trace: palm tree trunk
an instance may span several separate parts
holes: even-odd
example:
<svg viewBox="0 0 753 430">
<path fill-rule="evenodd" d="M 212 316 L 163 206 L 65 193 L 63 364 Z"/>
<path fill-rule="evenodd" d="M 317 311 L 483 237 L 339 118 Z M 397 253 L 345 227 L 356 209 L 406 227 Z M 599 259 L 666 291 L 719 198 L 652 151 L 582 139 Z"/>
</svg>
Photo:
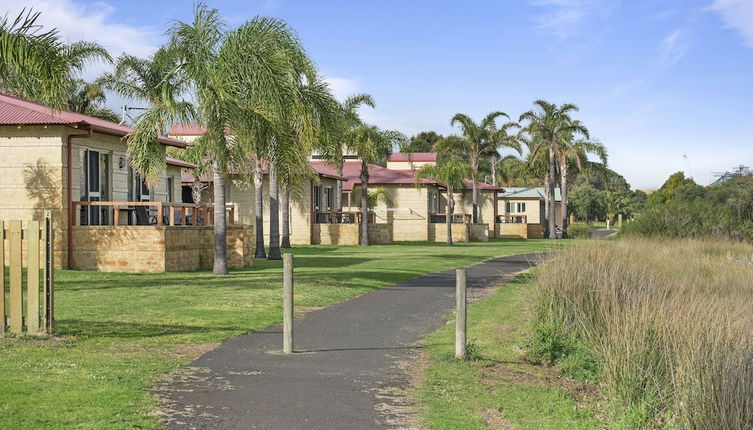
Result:
<svg viewBox="0 0 753 430">
<path fill-rule="evenodd" d="M 567 190 L 568 184 L 568 169 L 567 160 L 565 157 L 561 157 L 560 165 L 561 175 L 561 227 L 564 232 L 568 231 L 567 230 L 568 220 L 568 204 L 567 200 L 568 194 Z M 555 204 L 556 207 L 556 201 Z"/>
<path fill-rule="evenodd" d="M 270 260 L 281 260 L 280 240 L 279 229 L 279 191 L 276 170 L 273 166 L 270 166 L 269 179 L 269 232 L 270 236 L 269 241 L 269 251 L 267 259 Z"/>
<path fill-rule="evenodd" d="M 291 248 L 290 239 L 290 223 L 289 225 L 290 218 L 289 214 L 290 208 L 290 202 L 289 193 L 283 188 L 280 192 L 281 207 L 282 227 L 282 233 L 281 248 Z"/>
<path fill-rule="evenodd" d="M 499 181 L 498 183 L 497 172 L 498 165 L 499 159 L 498 161 L 499 156 L 495 154 L 495 155 L 492 156 L 491 165 L 492 180 L 492 184 L 494 187 L 498 187 Z"/>
<path fill-rule="evenodd" d="M 367 164 L 362 161 L 360 174 L 361 188 L 361 200 L 360 241 L 360 245 L 365 246 L 369 246 L 368 231 L 368 181 L 369 177 Z"/>
<path fill-rule="evenodd" d="M 255 164 L 254 177 L 255 210 L 255 238 L 256 245 L 255 254 L 255 258 L 266 258 L 265 246 L 264 242 L 263 215 L 264 208 L 263 201 L 263 175 L 259 159 L 257 159 Z"/>
<path fill-rule="evenodd" d="M 549 233 L 549 239 L 556 239 L 556 233 L 555 222 L 556 214 L 554 200 L 554 185 L 556 182 L 555 148 L 552 142 L 549 149 L 549 185 L 546 191 L 549 209 L 548 223 Z"/>
<path fill-rule="evenodd" d="M 447 240 L 446 238 L 447 245 L 453 245 L 452 234 L 452 217 L 451 215 L 454 210 L 453 190 L 448 186 L 447 191 L 446 216 Z"/>
<path fill-rule="evenodd" d="M 227 264 L 227 232 L 225 194 L 225 185 L 224 178 L 216 161 L 212 161 L 213 175 L 214 197 L 214 226 L 215 240 L 214 253 L 213 274 L 218 275 L 227 275 L 228 271 Z"/>
<path fill-rule="evenodd" d="M 340 212 L 343 210 L 343 204 L 342 200 L 343 186 L 342 181 L 337 180 L 335 190 L 335 211 Z M 343 173 L 342 167 L 337 169 L 338 175 L 342 177 Z"/>
<path fill-rule="evenodd" d="M 476 174 L 476 170 L 475 167 L 472 176 L 472 223 L 477 225 L 478 221 L 478 190 Z"/>
</svg>

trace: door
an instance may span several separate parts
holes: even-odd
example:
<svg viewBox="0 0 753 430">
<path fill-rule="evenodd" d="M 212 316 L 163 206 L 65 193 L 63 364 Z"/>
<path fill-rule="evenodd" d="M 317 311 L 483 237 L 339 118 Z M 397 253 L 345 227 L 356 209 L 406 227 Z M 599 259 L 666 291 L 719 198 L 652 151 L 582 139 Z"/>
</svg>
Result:
<svg viewBox="0 0 753 430">
<path fill-rule="evenodd" d="M 110 154 L 98 150 L 83 149 L 81 156 L 81 163 L 80 168 L 81 174 L 80 201 L 109 201 L 110 197 Z M 105 206 L 86 206 L 82 207 L 81 220 L 81 225 L 108 225 L 109 221 L 109 208 Z"/>
</svg>

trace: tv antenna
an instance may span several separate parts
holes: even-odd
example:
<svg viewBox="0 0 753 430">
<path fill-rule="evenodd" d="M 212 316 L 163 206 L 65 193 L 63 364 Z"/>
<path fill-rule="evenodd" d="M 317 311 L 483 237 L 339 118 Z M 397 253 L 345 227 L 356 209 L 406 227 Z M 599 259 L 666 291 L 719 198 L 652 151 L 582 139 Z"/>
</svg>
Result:
<svg viewBox="0 0 753 430">
<path fill-rule="evenodd" d="M 126 118 L 130 119 L 131 123 L 135 124 L 135 122 L 134 118 L 130 116 L 129 111 L 134 110 L 140 110 L 142 111 L 148 109 L 144 107 L 140 107 L 128 106 L 127 104 L 123 104 L 122 107 L 122 115 L 120 125 L 124 124 L 126 120 Z"/>
</svg>

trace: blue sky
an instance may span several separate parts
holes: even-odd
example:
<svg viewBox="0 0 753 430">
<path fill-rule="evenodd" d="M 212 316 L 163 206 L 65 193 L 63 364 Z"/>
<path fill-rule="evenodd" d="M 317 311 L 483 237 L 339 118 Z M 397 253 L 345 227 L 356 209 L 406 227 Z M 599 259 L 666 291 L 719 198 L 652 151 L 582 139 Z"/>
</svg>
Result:
<svg viewBox="0 0 753 430">
<path fill-rule="evenodd" d="M 453 1 L 297 1 L 287 0 L 233 1 L 208 1 L 221 10 L 231 26 L 257 15 L 282 17 L 295 29 L 339 98 L 354 92 L 369 92 L 377 100 L 377 109 L 363 112 L 364 119 L 381 127 L 401 130 L 410 135 L 426 129 L 450 134 L 449 118 L 460 111 L 476 118 L 499 109 L 515 118 L 540 97 L 556 103 L 573 102 L 582 108 L 577 115 L 610 150 L 610 166 L 619 172 L 636 188 L 657 188 L 669 174 L 684 169 L 701 183 L 709 183 L 713 172 L 753 162 L 753 0 L 545 0 Z M 170 21 L 191 19 L 192 1 L 136 1 L 33 0 L 0 5 L 12 15 L 26 5 L 41 11 L 44 24 L 57 26 L 68 40 L 93 40 L 104 44 L 114 55 L 124 51 L 145 56 L 161 43 Z M 106 66 L 96 65 L 89 73 L 94 76 Z"/>
</svg>

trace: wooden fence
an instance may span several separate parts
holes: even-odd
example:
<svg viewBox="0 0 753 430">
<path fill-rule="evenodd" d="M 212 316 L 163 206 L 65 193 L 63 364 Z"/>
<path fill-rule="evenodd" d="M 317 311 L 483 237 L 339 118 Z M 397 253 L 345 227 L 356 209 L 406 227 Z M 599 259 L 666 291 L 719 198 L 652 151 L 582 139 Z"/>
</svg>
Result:
<svg viewBox="0 0 753 430">
<path fill-rule="evenodd" d="M 54 309 L 53 248 L 54 241 L 51 214 L 47 212 L 43 221 L 28 221 L 27 228 L 23 230 L 21 221 L 0 221 L 0 266 L 3 270 L 0 281 L 0 334 L 7 332 L 18 334 L 52 334 Z"/>
</svg>

